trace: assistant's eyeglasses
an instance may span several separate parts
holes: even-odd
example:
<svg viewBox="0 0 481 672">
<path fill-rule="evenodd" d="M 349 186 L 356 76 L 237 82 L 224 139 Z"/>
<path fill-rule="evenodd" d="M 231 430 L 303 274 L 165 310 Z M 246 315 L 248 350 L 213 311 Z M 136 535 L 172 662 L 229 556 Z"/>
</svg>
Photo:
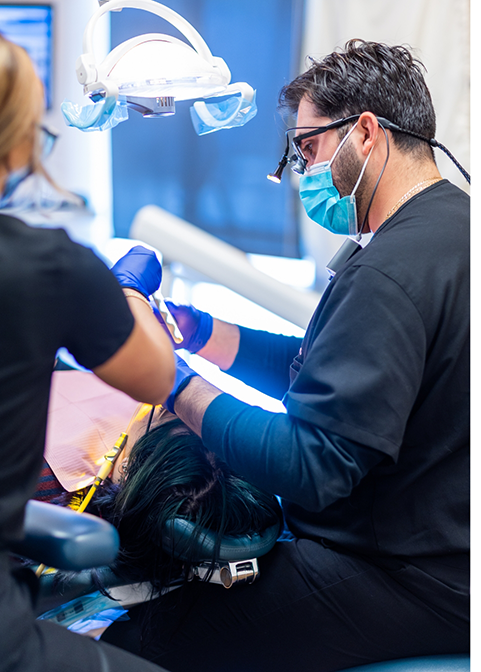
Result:
<svg viewBox="0 0 481 672">
<path fill-rule="evenodd" d="M 300 175 L 304 174 L 307 168 L 308 161 L 302 152 L 301 145 L 304 140 L 326 132 L 332 129 L 338 128 L 359 118 L 361 114 L 357 114 L 333 121 L 324 126 L 314 127 L 293 127 L 286 130 L 286 138 L 287 142 L 285 151 L 275 171 L 266 177 L 276 183 L 280 183 L 283 171 L 287 164 L 290 164 L 291 170 Z M 293 136 L 289 135 L 294 132 L 305 129 L 310 129 L 305 133 Z M 289 153 L 291 142 L 294 153 L 289 158 Z"/>
<path fill-rule="evenodd" d="M 39 133 L 39 141 L 41 156 L 42 160 L 49 156 L 52 151 L 57 140 L 59 136 L 57 132 L 45 125 L 38 125 Z"/>
</svg>

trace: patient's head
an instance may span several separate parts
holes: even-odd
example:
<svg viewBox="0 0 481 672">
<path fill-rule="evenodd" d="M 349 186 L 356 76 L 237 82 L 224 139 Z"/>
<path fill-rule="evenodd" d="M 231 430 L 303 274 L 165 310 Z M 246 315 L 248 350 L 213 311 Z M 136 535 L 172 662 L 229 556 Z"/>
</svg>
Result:
<svg viewBox="0 0 481 672">
<path fill-rule="evenodd" d="M 178 516 L 194 522 L 200 528 L 206 528 L 222 536 L 250 534 L 261 531 L 277 522 L 281 514 L 276 498 L 260 490 L 232 472 L 227 465 L 203 446 L 201 439 L 177 418 L 165 413 L 159 424 L 139 439 L 133 447 L 121 481 L 117 486 L 113 485 L 94 499 L 94 506 L 100 508 L 102 515 L 118 528 L 122 546 L 116 569 L 121 573 L 126 570 L 131 578 L 137 580 L 150 580 L 154 586 L 165 585 L 167 573 L 178 571 L 179 567 L 162 549 L 162 529 L 167 521 Z"/>
</svg>

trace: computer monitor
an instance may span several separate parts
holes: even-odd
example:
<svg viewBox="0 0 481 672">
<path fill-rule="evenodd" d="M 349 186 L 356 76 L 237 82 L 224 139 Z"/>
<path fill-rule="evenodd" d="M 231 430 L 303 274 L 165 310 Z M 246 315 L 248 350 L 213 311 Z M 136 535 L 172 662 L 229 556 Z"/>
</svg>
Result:
<svg viewBox="0 0 481 672">
<path fill-rule="evenodd" d="M 52 105 L 52 84 L 53 40 L 52 28 L 53 18 L 53 7 L 48 4 L 17 4 L 0 2 L 0 33 L 6 38 L 24 48 L 34 63 L 38 74 L 44 86 L 46 108 L 50 109 Z"/>
</svg>

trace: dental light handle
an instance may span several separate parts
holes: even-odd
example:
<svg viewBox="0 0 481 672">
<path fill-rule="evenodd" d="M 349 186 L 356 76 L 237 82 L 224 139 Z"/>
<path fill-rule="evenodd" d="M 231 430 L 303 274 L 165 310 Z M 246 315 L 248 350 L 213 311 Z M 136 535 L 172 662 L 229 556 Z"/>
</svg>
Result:
<svg viewBox="0 0 481 672">
<path fill-rule="evenodd" d="M 245 82 L 236 82 L 238 83 L 228 85 L 224 91 L 217 96 L 209 96 L 210 101 L 216 97 L 223 97 L 229 94 L 234 95 L 241 94 L 236 105 L 229 116 L 219 119 L 210 112 L 207 104 L 202 99 L 193 103 L 193 107 L 201 122 L 208 125 L 209 129 L 223 128 L 232 123 L 237 116 L 242 106 L 253 101 L 255 93 L 253 88 Z"/>
<path fill-rule="evenodd" d="M 227 79 L 226 84 L 230 83 L 230 71 L 222 58 L 213 56 L 208 46 L 201 36 L 188 21 L 171 9 L 153 0 L 110 0 L 97 9 L 90 19 L 85 29 L 83 37 L 83 53 L 77 61 L 76 69 L 79 83 L 87 85 L 96 80 L 96 74 L 95 60 L 93 52 L 93 32 L 98 19 L 103 15 L 108 12 L 125 8 L 139 9 L 147 11 L 167 20 L 183 34 L 201 57 L 213 66 L 218 68 Z"/>
<path fill-rule="evenodd" d="M 252 102 L 254 95 L 254 89 L 248 83 L 244 82 L 237 82 L 228 85 L 225 90 L 220 93 L 216 96 L 209 96 L 209 98 L 222 97 L 228 95 L 234 95 L 240 93 L 245 100 L 249 102 Z"/>
</svg>

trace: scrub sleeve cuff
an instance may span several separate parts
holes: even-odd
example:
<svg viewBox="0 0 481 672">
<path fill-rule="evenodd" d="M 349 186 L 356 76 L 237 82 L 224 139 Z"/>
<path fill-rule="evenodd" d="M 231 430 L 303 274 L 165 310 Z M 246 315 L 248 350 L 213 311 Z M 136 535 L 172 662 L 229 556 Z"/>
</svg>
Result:
<svg viewBox="0 0 481 672">
<path fill-rule="evenodd" d="M 281 400 L 288 389 L 290 382 L 289 368 L 293 359 L 298 353 L 302 342 L 302 338 L 286 336 L 239 326 L 240 336 L 239 348 L 233 364 L 225 372 L 264 393 L 277 399 Z"/>
<path fill-rule="evenodd" d="M 257 360 L 255 354 L 263 343 L 263 332 L 251 329 L 238 325 L 240 335 L 239 346 L 236 358 L 230 368 L 225 371 L 231 375 L 235 375 L 238 369 L 247 363 Z"/>
</svg>

